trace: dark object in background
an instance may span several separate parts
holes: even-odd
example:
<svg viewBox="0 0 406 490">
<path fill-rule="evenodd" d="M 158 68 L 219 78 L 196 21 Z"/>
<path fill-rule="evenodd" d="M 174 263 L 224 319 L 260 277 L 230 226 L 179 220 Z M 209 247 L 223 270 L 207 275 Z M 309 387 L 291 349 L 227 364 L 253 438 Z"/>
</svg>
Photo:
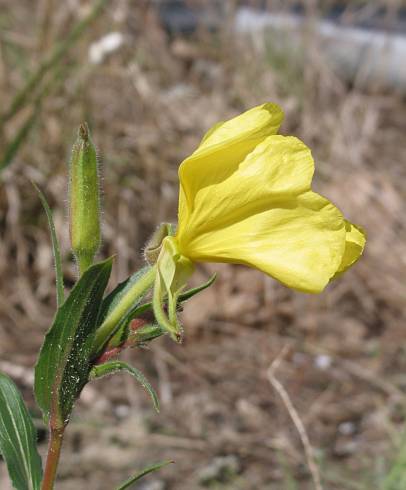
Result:
<svg viewBox="0 0 406 490">
<path fill-rule="evenodd" d="M 215 0 L 208 2 L 192 2 L 185 0 L 154 0 L 163 26 L 170 35 L 192 35 L 200 25 L 211 31 L 217 31 L 225 17 L 225 2 Z M 406 7 L 401 7 L 395 10 L 395 15 L 391 14 L 385 6 L 374 8 L 367 16 L 358 15 L 366 5 L 361 3 L 355 8 L 349 9 L 345 2 L 335 2 L 322 12 L 323 19 L 339 24 L 369 29 L 389 30 L 393 32 L 406 34 Z M 237 4 L 237 9 L 243 7 L 251 7 L 258 11 L 272 12 L 268 2 L 264 0 L 253 3 L 247 0 L 240 0 Z M 295 2 L 287 9 L 283 12 L 301 16 L 305 16 L 305 8 L 303 2 Z"/>
<path fill-rule="evenodd" d="M 209 2 L 206 6 L 191 5 L 191 3 L 184 0 L 156 0 L 155 2 L 162 25 L 167 32 L 171 35 L 192 35 L 200 26 L 210 31 L 216 31 L 220 27 L 221 21 L 224 17 L 224 3 L 217 0 Z"/>
</svg>

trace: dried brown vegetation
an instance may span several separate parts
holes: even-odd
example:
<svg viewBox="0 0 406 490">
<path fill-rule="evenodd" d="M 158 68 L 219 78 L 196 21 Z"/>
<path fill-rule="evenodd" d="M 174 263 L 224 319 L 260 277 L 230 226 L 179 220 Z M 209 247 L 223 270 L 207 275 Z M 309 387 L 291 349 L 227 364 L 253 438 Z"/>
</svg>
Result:
<svg viewBox="0 0 406 490">
<path fill-rule="evenodd" d="M 316 37 L 304 38 L 304 71 L 286 63 L 279 66 L 269 52 L 232 33 L 230 21 L 213 36 L 202 30 L 190 38 L 168 37 L 149 1 L 113 1 L 63 59 L 56 79 L 49 73 L 44 82 L 50 84 L 33 127 L 10 166 L 0 176 L 0 368 L 10 373 L 31 398 L 32 366 L 54 310 L 54 273 L 46 220 L 29 179 L 41 185 L 52 205 L 65 259 L 65 275 L 68 285 L 76 273 L 70 255 L 65 201 L 68 152 L 80 121 L 87 119 L 100 152 L 104 182 L 104 240 L 102 256 L 117 253 L 113 281 L 122 279 L 140 265 L 142 244 L 159 222 L 176 220 L 178 163 L 194 148 L 209 125 L 265 100 L 277 101 L 287 112 L 282 133 L 298 135 L 315 151 L 317 190 L 331 198 L 351 220 L 366 228 L 369 239 L 364 258 L 346 276 L 332 284 L 324 294 L 315 297 L 292 292 L 254 271 L 235 266 L 203 266 L 199 272 L 201 280 L 213 270 L 220 272 L 216 285 L 186 305 L 183 317 L 187 339 L 182 347 L 161 339 L 149 350 L 125 353 L 147 374 L 159 392 L 163 408 L 159 417 L 149 409 L 147 399 L 130 380 L 117 377 L 114 388 L 102 382 L 85 392 L 67 438 L 61 469 L 60 490 L 78 488 L 109 489 L 143 463 L 170 458 L 177 462 L 139 488 L 178 490 L 201 488 L 264 489 L 313 488 L 300 440 L 286 410 L 266 377 L 269 366 L 285 345 L 289 349 L 276 373 L 301 417 L 321 463 L 324 488 L 333 490 L 379 488 L 401 444 L 406 400 L 404 372 L 406 367 L 406 260 L 405 256 L 406 218 L 405 103 L 398 95 L 378 91 L 369 93 L 340 80 L 321 58 Z M 0 48 L 0 82 L 3 109 L 9 105 L 16 90 L 50 49 L 88 9 L 88 3 L 39 1 L 36 13 L 28 0 L 2 1 Z M 89 64 L 88 45 L 114 30 L 123 33 L 124 44 L 97 64 Z M 0 141 L 3 151 L 34 107 L 29 104 L 4 126 Z M 4 468 L 0 466 L 1 488 L 7 488 Z"/>
</svg>

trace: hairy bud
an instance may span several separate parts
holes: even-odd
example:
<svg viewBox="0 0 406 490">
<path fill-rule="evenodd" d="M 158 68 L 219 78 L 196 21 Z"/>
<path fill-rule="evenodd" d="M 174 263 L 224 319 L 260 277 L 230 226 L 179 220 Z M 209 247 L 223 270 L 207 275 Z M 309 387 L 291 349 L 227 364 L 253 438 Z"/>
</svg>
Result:
<svg viewBox="0 0 406 490">
<path fill-rule="evenodd" d="M 70 217 L 70 233 L 72 249 L 77 259 L 81 275 L 93 263 L 93 259 L 100 245 L 101 240 L 100 221 L 100 207 L 99 182 L 96 151 L 91 139 L 87 124 L 83 123 L 79 128 L 78 137 L 73 147 L 69 171 L 70 175 L 69 195 Z"/>
</svg>

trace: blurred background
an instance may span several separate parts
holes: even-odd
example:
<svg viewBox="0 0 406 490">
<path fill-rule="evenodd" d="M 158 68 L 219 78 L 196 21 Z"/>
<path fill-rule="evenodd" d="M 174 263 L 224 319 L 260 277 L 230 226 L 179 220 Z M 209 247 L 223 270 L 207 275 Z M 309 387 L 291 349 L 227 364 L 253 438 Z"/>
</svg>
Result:
<svg viewBox="0 0 406 490">
<path fill-rule="evenodd" d="M 274 375 L 286 389 L 308 433 L 322 476 L 324 490 L 406 489 L 406 442 L 404 432 L 406 400 L 406 253 L 406 6 L 402 0 L 282 1 L 182 0 L 0 0 L 0 368 L 17 382 L 36 417 L 42 451 L 46 449 L 45 432 L 32 396 L 33 365 L 55 308 L 54 271 L 46 218 L 30 180 L 42 187 L 52 205 L 63 252 L 65 281 L 69 288 L 77 277 L 69 246 L 66 197 L 67 163 L 79 123 L 88 120 L 99 153 L 103 187 L 103 245 L 100 258 L 117 253 L 111 286 L 141 266 L 142 245 L 160 221 L 176 221 L 178 187 L 177 168 L 211 125 L 265 101 L 279 102 L 286 114 L 281 133 L 296 135 L 312 148 L 316 163 L 315 189 L 330 198 L 348 218 L 366 228 L 369 239 L 364 257 L 352 270 L 317 297 L 293 292 L 257 272 L 240 266 L 203 265 L 194 278 L 196 284 L 218 271 L 216 284 L 187 304 L 182 316 L 187 338 L 182 346 L 161 338 L 147 350 L 128 351 L 123 356 L 146 374 L 159 393 L 163 410 L 157 416 L 141 388 L 124 374 L 86 387 L 66 436 L 58 489 L 109 490 L 139 468 L 164 458 L 177 462 L 138 484 L 140 490 L 248 489 L 290 490 L 314 488 L 300 437 L 283 402 L 269 380 L 268 367 L 283 352 Z M 9 489 L 5 468 L 0 463 L 0 488 Z"/>
</svg>

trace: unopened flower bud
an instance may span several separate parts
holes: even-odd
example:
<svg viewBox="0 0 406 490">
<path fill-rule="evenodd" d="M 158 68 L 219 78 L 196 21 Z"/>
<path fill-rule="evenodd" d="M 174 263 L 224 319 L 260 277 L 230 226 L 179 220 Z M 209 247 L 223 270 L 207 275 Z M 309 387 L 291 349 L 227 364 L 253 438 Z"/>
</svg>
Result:
<svg viewBox="0 0 406 490">
<path fill-rule="evenodd" d="M 79 128 L 78 137 L 73 147 L 72 156 L 69 169 L 70 175 L 69 201 L 70 209 L 70 229 L 71 245 L 78 262 L 80 273 L 82 273 L 93 263 L 93 259 L 100 245 L 101 240 L 100 223 L 100 204 L 98 171 L 96 151 L 91 139 L 87 124 L 83 123 Z"/>
</svg>

